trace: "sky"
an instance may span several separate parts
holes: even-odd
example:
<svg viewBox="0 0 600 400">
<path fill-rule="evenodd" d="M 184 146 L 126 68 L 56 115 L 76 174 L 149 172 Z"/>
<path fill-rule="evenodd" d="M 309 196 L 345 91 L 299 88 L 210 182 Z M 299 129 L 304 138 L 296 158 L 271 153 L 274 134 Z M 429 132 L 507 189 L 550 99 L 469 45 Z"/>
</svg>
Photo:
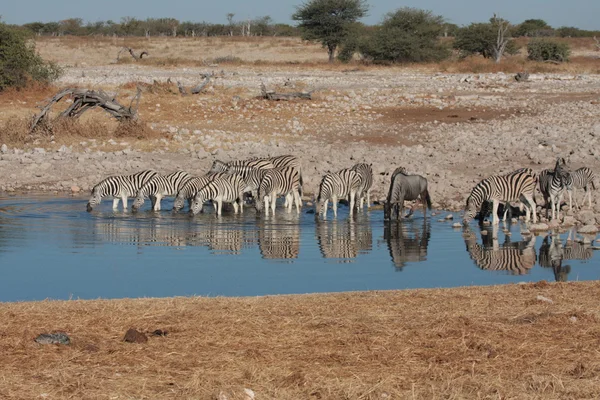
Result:
<svg viewBox="0 0 600 400">
<path fill-rule="evenodd" d="M 117 23 L 124 15 L 141 19 L 163 17 L 172 17 L 182 21 L 204 21 L 214 23 L 226 23 L 226 13 L 235 13 L 234 20 L 242 20 L 268 15 L 276 22 L 292 23 L 290 16 L 303 0 L 229 0 L 225 1 L 187 0 L 106 0 L 100 1 L 78 0 L 7 0 L 0 10 L 4 22 L 16 24 L 38 21 L 47 22 L 76 17 L 92 22 L 111 19 Z M 516 24 L 526 19 L 543 19 L 553 27 L 570 26 L 591 30 L 600 30 L 600 0 L 503 0 L 499 1 L 479 0 L 406 0 L 401 2 L 390 0 L 367 0 L 370 6 L 369 16 L 361 20 L 368 24 L 375 24 L 380 22 L 386 13 L 406 6 L 429 10 L 438 15 L 442 15 L 449 22 L 464 26 L 470 23 L 487 21 L 494 13 Z"/>
</svg>

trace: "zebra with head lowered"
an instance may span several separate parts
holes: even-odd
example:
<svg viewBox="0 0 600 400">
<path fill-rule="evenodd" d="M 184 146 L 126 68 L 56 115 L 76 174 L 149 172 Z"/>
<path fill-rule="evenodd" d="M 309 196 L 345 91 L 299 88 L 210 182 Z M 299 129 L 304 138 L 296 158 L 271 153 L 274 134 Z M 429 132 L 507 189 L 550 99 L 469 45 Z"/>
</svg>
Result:
<svg viewBox="0 0 600 400">
<path fill-rule="evenodd" d="M 525 171 L 505 175 L 497 175 L 484 179 L 475 186 L 467 199 L 465 213 L 463 217 L 463 224 L 468 224 L 482 207 L 484 201 L 492 201 L 492 222 L 494 225 L 498 224 L 498 217 L 497 213 L 499 202 L 505 202 L 518 201 L 527 202 L 526 207 L 526 221 L 529 221 L 531 211 L 533 214 L 533 222 L 537 223 L 536 206 L 533 198 L 536 182 L 535 176 Z"/>
<path fill-rule="evenodd" d="M 186 182 L 193 178 L 191 175 L 184 171 L 179 170 L 167 175 L 157 175 L 146 183 L 139 191 L 137 196 L 132 205 L 132 210 L 137 211 L 143 204 L 147 196 L 152 200 L 152 209 L 155 211 L 161 211 L 161 199 L 165 196 L 172 196 L 176 195 Z"/>
<path fill-rule="evenodd" d="M 350 207 L 349 212 L 352 216 L 355 202 L 355 198 L 359 191 L 361 182 L 358 173 L 350 169 L 343 169 L 334 173 L 327 173 L 323 178 L 320 184 L 317 198 L 315 202 L 316 208 L 316 216 L 321 215 L 326 218 L 328 202 L 331 201 L 334 214 L 337 218 L 337 204 L 340 199 L 348 198 Z"/>
<path fill-rule="evenodd" d="M 276 203 L 276 199 L 278 195 L 285 195 L 286 199 L 286 206 L 289 213 L 293 206 L 293 202 L 295 202 L 297 212 L 300 213 L 301 201 L 301 196 L 300 173 L 296 168 L 290 167 L 268 169 L 261 180 L 255 205 L 257 211 L 261 211 L 264 203 L 265 214 L 268 215 L 269 203 L 273 214 L 275 213 Z"/>
<path fill-rule="evenodd" d="M 357 204 L 359 210 L 363 210 L 363 203 L 366 197 L 367 208 L 370 209 L 370 192 L 373 182 L 373 175 L 372 164 L 361 163 L 354 165 L 351 169 L 358 173 L 361 181 L 358 195 L 359 197 Z"/>
<path fill-rule="evenodd" d="M 202 188 L 197 192 L 192 203 L 190 212 L 194 215 L 201 212 L 205 201 L 212 200 L 215 205 L 215 211 L 217 215 L 221 215 L 223 202 L 233 203 L 234 213 L 237 213 L 239 206 L 241 214 L 243 211 L 243 192 L 246 185 L 243 179 L 238 174 L 226 174 L 210 181 Z"/>
<path fill-rule="evenodd" d="M 198 192 L 207 184 L 211 181 L 226 174 L 227 173 L 222 172 L 218 173 L 209 172 L 203 176 L 199 177 L 195 177 L 190 179 L 182 185 L 177 193 L 175 198 L 173 207 L 173 211 L 176 212 L 180 210 L 184 207 L 186 199 L 188 201 L 188 205 L 191 211 L 192 200 Z"/>
<path fill-rule="evenodd" d="M 420 197 L 423 204 L 423 212 L 425 216 L 427 208 L 431 209 L 431 199 L 428 190 L 427 179 L 419 175 L 408 175 L 406 171 L 403 167 L 398 167 L 393 173 L 386 201 L 384 205 L 384 220 L 390 220 L 393 213 L 398 220 L 403 213 L 404 205 L 404 201 L 410 201 L 415 200 Z M 412 209 L 410 214 L 412 214 Z"/>
<path fill-rule="evenodd" d="M 135 174 L 129 175 L 110 176 L 93 187 L 90 198 L 87 204 L 87 211 L 91 212 L 96 205 L 100 204 L 102 198 L 107 197 L 113 197 L 113 210 L 117 209 L 119 201 L 122 200 L 123 210 L 127 210 L 127 205 L 128 197 L 136 196 L 143 185 L 153 178 L 158 175 L 158 172 L 151 170 L 145 170 Z"/>
<path fill-rule="evenodd" d="M 482 204 L 482 207 L 479 214 L 479 221 L 481 225 L 486 216 L 492 212 L 492 202 L 488 201 L 484 201 Z M 528 173 L 534 177 L 537 181 L 537 174 L 530 168 L 520 168 L 513 171 L 502 175 L 507 176 L 517 174 L 523 172 Z M 504 212 L 502 220 L 504 222 L 506 221 L 509 213 L 513 214 L 512 213 L 510 202 L 503 203 Z M 523 204 L 519 202 L 519 209 L 521 213 L 523 210 Z"/>
<path fill-rule="evenodd" d="M 545 169 L 541 172 L 539 178 L 539 188 L 545 201 L 546 217 L 548 217 L 547 205 L 550 204 L 552 212 L 552 219 L 556 218 L 560 219 L 560 206 L 564 191 L 566 188 L 569 172 L 564 168 L 566 164 L 565 160 L 562 158 L 558 158 L 556 162 L 554 170 Z"/>
<path fill-rule="evenodd" d="M 572 201 L 574 197 L 576 207 L 579 208 L 576 197 L 576 189 L 583 189 L 588 198 L 589 208 L 591 208 L 591 189 L 596 190 L 595 185 L 595 174 L 590 168 L 582 167 L 568 174 L 566 178 L 566 188 L 569 198 L 570 210 L 572 210 Z M 585 204 L 585 195 L 583 201 Z"/>
</svg>

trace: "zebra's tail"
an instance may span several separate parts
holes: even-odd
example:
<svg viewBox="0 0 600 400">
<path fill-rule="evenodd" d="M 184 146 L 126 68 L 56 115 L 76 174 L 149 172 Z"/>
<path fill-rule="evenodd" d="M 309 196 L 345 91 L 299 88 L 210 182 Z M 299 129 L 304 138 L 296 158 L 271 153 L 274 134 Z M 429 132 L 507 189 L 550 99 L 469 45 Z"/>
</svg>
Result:
<svg viewBox="0 0 600 400">
<path fill-rule="evenodd" d="M 300 186 L 299 187 L 299 194 L 302 199 L 303 195 L 303 181 L 302 174 L 300 174 L 299 179 Z"/>
<path fill-rule="evenodd" d="M 592 179 L 590 183 L 591 183 L 591 186 L 594 191 L 596 190 L 595 181 L 595 179 Z"/>
<path fill-rule="evenodd" d="M 430 195 L 427 189 L 425 189 L 425 200 L 427 204 L 427 208 L 431 210 L 432 206 L 431 199 Z"/>
</svg>

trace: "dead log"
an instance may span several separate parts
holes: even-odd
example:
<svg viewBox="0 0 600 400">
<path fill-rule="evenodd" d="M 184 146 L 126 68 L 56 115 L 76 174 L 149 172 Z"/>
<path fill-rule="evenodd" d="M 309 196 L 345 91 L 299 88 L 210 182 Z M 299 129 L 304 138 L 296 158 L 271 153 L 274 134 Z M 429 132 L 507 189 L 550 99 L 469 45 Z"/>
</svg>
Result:
<svg viewBox="0 0 600 400">
<path fill-rule="evenodd" d="M 181 83 L 180 81 L 177 81 L 177 85 L 179 90 L 179 93 L 183 96 L 187 95 L 187 92 L 185 88 Z"/>
<path fill-rule="evenodd" d="M 144 55 L 149 56 L 149 53 L 146 51 L 142 51 L 139 55 L 136 55 L 133 49 L 128 47 L 123 47 L 119 52 L 116 59 L 117 63 L 119 61 L 121 53 L 125 51 L 129 53 L 134 60 L 137 61 L 138 59 L 142 59 Z"/>
<path fill-rule="evenodd" d="M 527 72 L 519 72 L 514 77 L 517 82 L 523 82 L 528 81 L 529 77 L 529 73 Z"/>
<path fill-rule="evenodd" d="M 277 93 L 272 90 L 267 90 L 265 85 L 261 82 L 261 97 L 268 100 L 280 101 L 283 100 L 287 101 L 293 99 L 299 98 L 300 99 L 306 99 L 310 100 L 312 97 L 311 92 L 303 92 L 281 93 Z"/>
<path fill-rule="evenodd" d="M 207 84 L 210 82 L 210 75 L 205 75 L 205 81 L 198 85 L 192 88 L 191 88 L 190 92 L 193 94 L 198 94 L 202 92 Z"/>
<path fill-rule="evenodd" d="M 59 114 L 58 118 L 78 118 L 85 112 L 90 109 L 97 107 L 101 108 L 119 121 L 128 121 L 137 119 L 137 111 L 142 90 L 138 87 L 136 95 L 132 99 L 128 107 L 123 106 L 116 100 L 116 96 L 111 96 L 101 90 L 97 91 L 91 90 L 72 88 L 62 90 L 50 99 L 47 102 L 41 109 L 40 113 L 34 116 L 30 129 L 32 132 L 40 122 L 46 120 L 50 111 L 53 106 L 65 97 L 71 96 L 73 101 L 66 109 Z"/>
</svg>

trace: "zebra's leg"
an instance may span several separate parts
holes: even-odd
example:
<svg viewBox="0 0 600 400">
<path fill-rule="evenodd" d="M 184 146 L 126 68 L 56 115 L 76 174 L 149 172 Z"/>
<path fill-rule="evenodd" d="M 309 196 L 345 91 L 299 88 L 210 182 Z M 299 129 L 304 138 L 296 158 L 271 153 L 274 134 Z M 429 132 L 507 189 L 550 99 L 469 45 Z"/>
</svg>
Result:
<svg viewBox="0 0 600 400">
<path fill-rule="evenodd" d="M 128 208 L 128 200 L 127 195 L 122 195 L 121 201 L 122 201 L 123 209 L 125 212 Z"/>
<path fill-rule="evenodd" d="M 218 216 L 221 216 L 222 212 L 222 199 L 220 198 L 219 197 L 216 201 L 217 203 L 215 208 Z"/>
<path fill-rule="evenodd" d="M 324 202 L 323 207 L 323 217 L 326 218 L 327 214 L 329 200 L 327 198 Z"/>
<path fill-rule="evenodd" d="M 154 203 L 154 211 L 160 211 L 161 209 L 161 203 L 162 195 L 158 194 L 155 196 Z"/>
<path fill-rule="evenodd" d="M 368 190 L 366 196 L 367 205 L 367 209 L 370 209 L 371 204 L 370 199 L 370 190 Z"/>
<path fill-rule="evenodd" d="M 294 192 L 294 196 L 295 200 L 297 213 L 300 213 L 300 210 L 302 206 L 302 200 L 300 194 L 298 190 L 295 190 Z"/>
<path fill-rule="evenodd" d="M 237 214 L 238 210 L 238 205 L 237 200 L 235 201 L 233 201 L 232 204 L 234 210 L 234 214 Z"/>
<path fill-rule="evenodd" d="M 569 203 L 570 211 L 572 212 L 573 209 L 572 204 L 572 192 L 571 190 L 567 190 L 567 191 L 569 198 Z"/>
<path fill-rule="evenodd" d="M 334 217 L 337 218 L 337 206 L 338 200 L 337 196 L 333 196 L 332 199 L 332 206 L 334 214 Z"/>
<path fill-rule="evenodd" d="M 272 215 L 275 215 L 275 212 L 277 195 L 275 191 L 274 190 L 271 194 L 271 199 L 270 197 Z M 287 195 L 286 197 L 286 203 L 287 201 Z M 288 211 L 290 211 L 289 208 Z"/>
<path fill-rule="evenodd" d="M 586 186 L 585 190 L 588 195 L 588 202 L 590 210 L 592 208 L 591 191 L 587 186 Z"/>
<path fill-rule="evenodd" d="M 355 197 L 356 193 L 352 191 L 351 191 L 349 196 L 350 198 L 350 210 L 349 212 L 351 217 L 353 214 L 355 203 Z"/>
<path fill-rule="evenodd" d="M 499 204 L 498 200 L 494 199 L 493 202 L 493 206 L 492 223 L 493 225 L 497 225 L 499 222 L 497 213 Z"/>
<path fill-rule="evenodd" d="M 238 199 L 237 199 L 240 210 L 240 213 L 243 214 L 244 202 L 243 196 L 243 192 L 238 194 Z"/>
<path fill-rule="evenodd" d="M 522 202 L 525 206 L 526 215 L 525 217 L 525 221 L 529 223 L 530 217 L 530 212 L 531 214 L 531 218 L 533 219 L 533 223 L 537 223 L 537 215 L 536 210 L 537 212 L 535 201 L 534 203 L 533 196 L 531 195 L 523 195 L 522 197 Z M 525 201 L 523 201 L 524 198 Z M 527 204 L 524 203 L 526 202 Z"/>
<path fill-rule="evenodd" d="M 116 211 L 118 208 L 119 200 L 121 199 L 117 198 L 114 198 L 113 200 L 113 204 L 112 209 Z"/>
</svg>

